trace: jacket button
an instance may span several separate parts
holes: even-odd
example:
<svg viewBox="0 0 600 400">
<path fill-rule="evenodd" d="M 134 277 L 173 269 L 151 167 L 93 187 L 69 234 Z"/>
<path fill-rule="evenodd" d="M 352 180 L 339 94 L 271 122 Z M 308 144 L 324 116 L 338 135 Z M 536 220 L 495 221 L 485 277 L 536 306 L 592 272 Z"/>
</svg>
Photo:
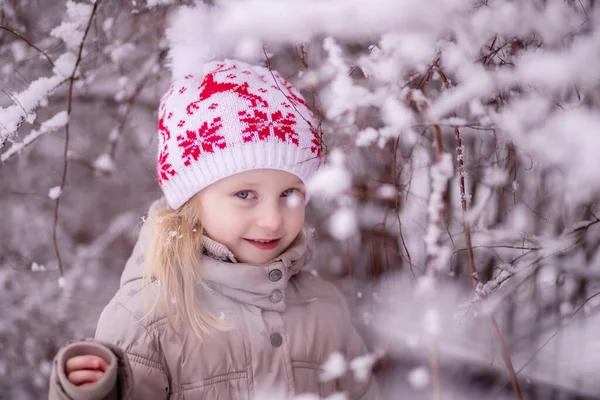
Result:
<svg viewBox="0 0 600 400">
<path fill-rule="evenodd" d="M 273 347 L 279 347 L 282 345 L 283 339 L 282 335 L 279 333 L 274 333 L 270 335 L 270 340 Z"/>
<path fill-rule="evenodd" d="M 277 303 L 281 302 L 283 298 L 283 294 L 282 291 L 278 290 L 274 290 L 269 297 L 270 301 L 273 303 Z"/>
<path fill-rule="evenodd" d="M 269 272 L 269 277 L 270 281 L 275 282 L 279 281 L 282 277 L 282 273 L 280 269 L 275 269 Z"/>
</svg>

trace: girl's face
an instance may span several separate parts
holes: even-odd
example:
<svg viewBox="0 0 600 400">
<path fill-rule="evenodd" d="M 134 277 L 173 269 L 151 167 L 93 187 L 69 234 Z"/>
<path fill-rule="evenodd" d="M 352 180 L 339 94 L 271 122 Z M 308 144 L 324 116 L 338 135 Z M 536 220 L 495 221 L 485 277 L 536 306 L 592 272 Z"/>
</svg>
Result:
<svg viewBox="0 0 600 400">
<path fill-rule="evenodd" d="M 269 169 L 259 169 L 236 174 L 223 179 L 207 187 L 197 194 L 197 205 L 200 209 L 200 219 L 206 236 L 228 247 L 239 262 L 257 264 L 263 264 L 277 257 L 287 248 L 300 232 L 304 223 L 305 211 L 305 188 L 301 180 L 296 176 L 284 171 Z"/>
</svg>

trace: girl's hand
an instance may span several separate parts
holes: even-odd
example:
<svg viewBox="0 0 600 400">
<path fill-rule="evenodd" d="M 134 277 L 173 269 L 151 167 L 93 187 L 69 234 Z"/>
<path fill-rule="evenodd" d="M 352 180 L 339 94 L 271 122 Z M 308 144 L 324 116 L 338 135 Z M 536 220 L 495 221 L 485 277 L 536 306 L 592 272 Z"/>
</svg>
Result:
<svg viewBox="0 0 600 400">
<path fill-rule="evenodd" d="M 86 355 L 82 356 L 75 356 L 66 361 L 66 372 L 68 380 L 73 384 L 77 386 L 89 385 L 93 384 L 102 378 L 105 372 L 108 367 L 108 363 L 101 357 L 90 355 Z"/>
</svg>

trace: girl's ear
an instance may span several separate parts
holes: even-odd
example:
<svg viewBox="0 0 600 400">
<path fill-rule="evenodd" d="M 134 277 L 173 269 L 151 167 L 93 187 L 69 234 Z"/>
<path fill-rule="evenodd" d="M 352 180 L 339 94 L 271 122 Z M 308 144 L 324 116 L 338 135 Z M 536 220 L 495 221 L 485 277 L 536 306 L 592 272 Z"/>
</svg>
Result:
<svg viewBox="0 0 600 400">
<path fill-rule="evenodd" d="M 201 216 L 203 212 L 202 207 L 202 192 L 198 192 L 190 199 L 186 205 L 190 210 L 189 214 L 191 217 L 194 225 L 201 225 Z"/>
</svg>

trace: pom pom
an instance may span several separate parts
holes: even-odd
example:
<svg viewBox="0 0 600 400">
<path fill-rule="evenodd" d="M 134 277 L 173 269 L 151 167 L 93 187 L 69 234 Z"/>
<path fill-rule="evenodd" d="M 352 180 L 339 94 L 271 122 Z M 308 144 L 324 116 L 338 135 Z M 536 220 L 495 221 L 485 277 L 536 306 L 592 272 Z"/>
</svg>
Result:
<svg viewBox="0 0 600 400">
<path fill-rule="evenodd" d="M 232 45 L 227 43 L 224 37 L 220 37 L 216 30 L 216 21 L 219 9 L 207 5 L 199 1 L 194 7 L 180 7 L 170 16 L 166 35 L 169 42 L 169 50 L 167 58 L 167 65 L 171 70 L 173 80 L 178 80 L 189 74 L 197 75 L 202 71 L 202 67 L 205 63 L 215 60 L 221 60 L 232 54 Z"/>
</svg>

